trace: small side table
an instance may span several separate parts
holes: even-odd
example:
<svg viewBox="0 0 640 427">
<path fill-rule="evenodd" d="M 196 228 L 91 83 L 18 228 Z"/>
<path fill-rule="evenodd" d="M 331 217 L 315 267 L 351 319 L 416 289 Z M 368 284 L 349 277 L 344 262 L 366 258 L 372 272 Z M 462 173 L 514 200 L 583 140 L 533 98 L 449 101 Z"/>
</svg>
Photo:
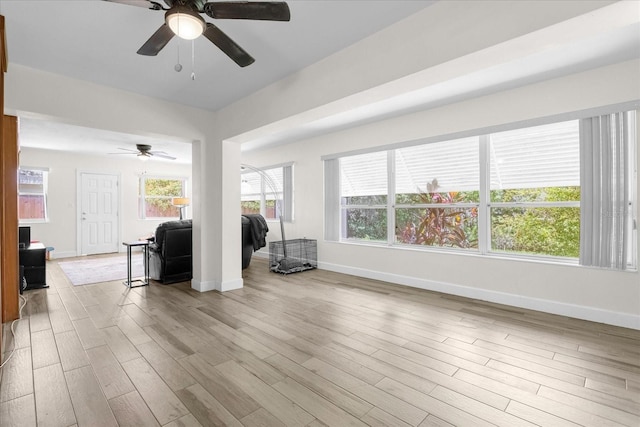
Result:
<svg viewBox="0 0 640 427">
<path fill-rule="evenodd" d="M 149 285 L 150 278 L 149 273 L 149 243 L 148 239 L 143 241 L 125 242 L 122 243 L 127 247 L 127 280 L 122 283 L 129 287 L 129 288 L 145 286 Z M 143 252 L 144 275 L 144 279 L 132 279 L 132 247 L 141 247 Z M 133 282 L 140 282 L 140 284 L 134 286 Z"/>
</svg>

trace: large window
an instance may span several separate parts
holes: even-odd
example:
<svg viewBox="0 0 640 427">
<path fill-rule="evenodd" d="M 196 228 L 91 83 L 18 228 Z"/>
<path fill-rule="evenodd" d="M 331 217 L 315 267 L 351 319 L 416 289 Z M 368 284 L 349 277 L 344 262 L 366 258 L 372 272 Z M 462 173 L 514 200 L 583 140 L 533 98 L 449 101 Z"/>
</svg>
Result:
<svg viewBox="0 0 640 427">
<path fill-rule="evenodd" d="M 45 221 L 48 219 L 47 210 L 47 197 L 48 175 L 48 170 L 41 168 L 28 168 L 24 167 L 19 169 L 18 174 L 18 191 L 19 203 L 18 210 L 19 220 L 23 222 L 32 222 Z"/>
<path fill-rule="evenodd" d="M 267 219 L 278 219 L 282 216 L 283 220 L 288 221 L 293 221 L 293 205 L 292 201 L 293 189 L 292 181 L 293 171 L 293 166 L 289 164 L 286 165 L 270 167 L 262 169 L 246 166 L 241 173 L 241 210 L 242 214 L 261 214 Z"/>
<path fill-rule="evenodd" d="M 175 197 L 185 197 L 186 188 L 186 179 L 182 178 L 144 176 L 140 178 L 139 193 L 139 210 L 140 218 L 145 219 L 168 218 L 179 218 L 180 214 L 179 207 L 173 205 L 171 200 Z"/>
<path fill-rule="evenodd" d="M 580 120 L 566 121 L 451 140 L 428 142 L 379 151 L 325 158 L 326 236 L 328 240 L 379 242 L 389 245 L 437 248 L 530 257 L 552 257 L 556 260 L 578 261 L 581 250 L 581 205 L 583 186 L 581 182 L 581 143 Z M 637 138 L 634 134 L 629 137 L 629 151 L 621 154 L 632 161 L 633 166 L 626 169 L 625 187 L 632 196 L 636 190 L 635 147 Z M 635 267 L 637 243 L 629 243 L 627 252 L 630 267 Z M 628 224 L 628 242 L 635 242 L 635 217 Z M 634 197 L 630 197 L 629 208 L 624 207 L 624 212 L 636 212 Z M 621 185 L 619 176 L 607 185 Z M 628 133 L 634 133 L 635 127 L 629 126 Z"/>
</svg>

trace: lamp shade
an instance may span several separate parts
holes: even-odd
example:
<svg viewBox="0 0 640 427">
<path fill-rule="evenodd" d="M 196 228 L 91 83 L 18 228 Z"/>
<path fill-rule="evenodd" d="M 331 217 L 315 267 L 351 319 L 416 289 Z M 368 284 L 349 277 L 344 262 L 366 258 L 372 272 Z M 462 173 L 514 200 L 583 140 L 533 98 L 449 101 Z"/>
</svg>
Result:
<svg viewBox="0 0 640 427">
<path fill-rule="evenodd" d="M 200 36 L 204 31 L 205 27 L 205 23 L 201 16 L 194 11 L 186 7 L 176 7 L 169 10 L 165 16 L 165 21 L 172 31 L 179 37 L 188 40 L 194 39 Z"/>
<path fill-rule="evenodd" d="M 172 205 L 180 207 L 188 206 L 190 202 L 190 199 L 185 197 L 176 197 L 172 198 Z"/>
</svg>

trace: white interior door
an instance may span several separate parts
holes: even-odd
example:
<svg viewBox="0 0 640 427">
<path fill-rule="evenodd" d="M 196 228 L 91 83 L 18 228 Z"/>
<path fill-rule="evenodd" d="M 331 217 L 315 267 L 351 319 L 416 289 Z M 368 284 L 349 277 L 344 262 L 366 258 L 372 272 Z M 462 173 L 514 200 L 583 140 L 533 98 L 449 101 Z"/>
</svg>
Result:
<svg viewBox="0 0 640 427">
<path fill-rule="evenodd" d="M 118 176 L 106 174 L 81 173 L 81 209 L 80 213 L 81 227 L 81 254 L 85 255 L 118 252 L 119 247 L 118 242 L 119 217 Z"/>
</svg>

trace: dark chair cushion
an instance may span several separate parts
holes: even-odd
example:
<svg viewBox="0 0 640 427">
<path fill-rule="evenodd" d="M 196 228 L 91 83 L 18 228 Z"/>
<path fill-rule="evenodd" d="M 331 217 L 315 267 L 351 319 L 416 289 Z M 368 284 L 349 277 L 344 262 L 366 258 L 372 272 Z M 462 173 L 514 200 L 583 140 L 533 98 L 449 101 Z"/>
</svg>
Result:
<svg viewBox="0 0 640 427">
<path fill-rule="evenodd" d="M 192 220 L 167 221 L 159 225 L 156 230 L 154 242 L 150 244 L 151 266 L 152 278 L 163 283 L 173 283 L 192 279 Z"/>
<path fill-rule="evenodd" d="M 242 269 L 245 269 L 249 267 L 252 256 L 253 250 L 253 242 L 251 228 L 251 223 L 249 219 L 245 216 L 241 216 L 242 244 Z"/>
</svg>

